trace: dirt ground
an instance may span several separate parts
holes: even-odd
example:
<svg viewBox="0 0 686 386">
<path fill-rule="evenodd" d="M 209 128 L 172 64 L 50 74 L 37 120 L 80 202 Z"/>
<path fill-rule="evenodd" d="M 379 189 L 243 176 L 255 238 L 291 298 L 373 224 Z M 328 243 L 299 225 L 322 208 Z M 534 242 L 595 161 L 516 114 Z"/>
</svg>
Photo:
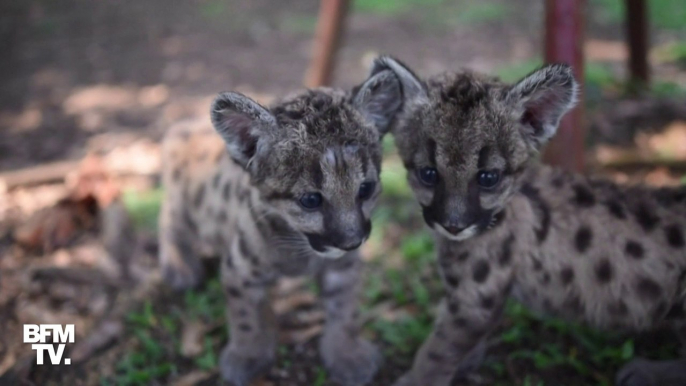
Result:
<svg viewBox="0 0 686 386">
<path fill-rule="evenodd" d="M 78 160 L 91 153 L 130 159 L 127 170 L 142 168 L 147 156 L 155 159 L 157 142 L 170 124 L 181 119 L 205 117 L 212 95 L 223 90 L 238 90 L 266 102 L 301 87 L 310 54 L 318 2 L 310 0 L 145 0 L 96 1 L 76 0 L 2 0 L 0 10 L 0 173 L 57 161 Z M 67 180 L 8 192 L 12 205 L 0 201 L 0 318 L 0 384 L 55 385 L 134 384 L 219 385 L 215 356 L 226 338 L 216 277 L 200 291 L 179 296 L 157 285 L 154 226 L 136 226 L 135 235 L 117 233 L 117 238 L 130 237 L 130 255 L 116 255 L 108 245 L 107 222 L 119 219 L 101 204 L 90 227 L 78 222 L 78 238 L 48 251 L 28 251 L 18 248 L 11 236 L 12 228 L 38 210 L 55 202 L 73 188 Z M 510 74 L 540 55 L 543 2 L 534 0 L 492 1 L 457 0 L 449 6 L 440 1 L 397 1 L 408 9 L 369 0 L 351 13 L 337 62 L 334 86 L 350 87 L 363 80 L 370 58 L 385 52 L 403 60 L 423 75 L 465 66 L 484 72 Z M 316 336 L 321 326 L 318 308 L 305 282 L 282 294 L 287 305 L 279 319 L 287 334 L 276 365 L 260 385 L 328 385 L 316 350 Z M 462 384 L 561 384 L 607 384 L 619 362 L 599 359 L 583 371 L 573 363 L 541 370 L 534 359 L 510 357 L 514 344 L 495 341 L 486 368 Z M 374 303 L 367 311 L 370 338 L 380 340 L 387 359 L 373 385 L 389 385 L 408 368 L 419 332 L 408 326 L 397 344 L 392 327 L 373 324 L 377 316 L 393 321 L 401 315 L 422 315 L 421 332 L 430 322 L 430 304 L 420 307 L 385 287 L 376 295 L 369 285 L 365 297 Z M 21 323 L 28 321 L 77 322 L 77 341 L 101 335 L 101 341 L 90 341 L 70 353 L 82 360 L 70 368 L 33 366 L 34 356 L 19 341 Z M 590 1 L 588 25 L 588 55 L 603 62 L 614 77 L 623 78 L 626 53 L 621 47 L 621 24 L 606 22 L 597 1 Z M 591 137 L 610 143 L 633 143 L 636 116 L 618 112 L 606 89 L 589 88 L 587 94 L 600 102 L 593 113 Z M 566 349 L 579 330 L 533 319 L 514 308 L 499 333 L 510 331 L 524 323 L 539 335 L 525 338 L 520 351 L 535 346 L 537 340 L 560 340 Z M 649 116 L 641 127 L 663 127 L 686 118 L 681 102 L 628 102 L 631 110 Z M 666 357 L 676 352 L 667 334 L 638 337 L 629 356 L 646 348 Z M 676 183 L 685 170 L 650 169 L 622 174 L 624 180 L 648 179 L 657 184 Z M 408 214 L 403 231 L 389 226 L 385 245 L 400 250 L 409 231 L 421 232 L 421 221 Z M 430 246 L 419 254 L 429 256 L 421 271 L 429 300 L 440 296 L 430 258 Z M 686 83 L 686 71 L 672 64 L 655 66 L 656 78 Z M 157 180 L 154 166 L 149 173 L 137 170 L 131 186 L 155 192 Z M 179 355 L 179 335 L 188 333 L 203 343 L 195 354 Z M 654 44 L 686 37 L 683 31 L 654 30 Z M 155 368 L 143 374 L 135 352 L 155 357 Z M 396 202 L 391 197 L 384 206 L 403 212 L 414 209 L 407 200 Z M 370 277 L 389 277 L 388 268 L 371 262 Z M 624 337 L 613 337 L 605 343 L 623 347 Z M 602 153 L 615 160 L 616 150 Z M 679 125 L 676 136 L 686 129 Z"/>
</svg>

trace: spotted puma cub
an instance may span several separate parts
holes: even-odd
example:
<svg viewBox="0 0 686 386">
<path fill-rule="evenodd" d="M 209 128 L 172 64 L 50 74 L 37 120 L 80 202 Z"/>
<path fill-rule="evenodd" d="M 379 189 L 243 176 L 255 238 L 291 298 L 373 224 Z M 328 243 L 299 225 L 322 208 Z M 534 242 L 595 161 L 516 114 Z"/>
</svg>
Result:
<svg viewBox="0 0 686 386">
<path fill-rule="evenodd" d="M 469 72 L 450 73 L 421 81 L 406 66 L 388 57 L 376 60 L 372 74 L 392 70 L 401 81 L 404 104 L 393 131 L 400 154 L 407 169 L 409 182 L 422 208 L 425 221 L 435 232 L 441 272 L 446 290 L 432 334 L 417 353 L 412 369 L 396 385 L 448 385 L 453 376 L 478 362 L 485 338 L 500 318 L 507 296 L 513 296 L 534 310 L 606 329 L 642 330 L 669 322 L 682 333 L 686 333 L 684 310 L 686 303 L 686 250 L 684 231 L 686 224 L 686 188 L 628 187 L 569 173 L 533 162 L 536 152 L 555 134 L 560 119 L 576 102 L 577 84 L 568 65 L 548 65 L 510 86 Z M 619 372 L 618 385 L 686 385 L 686 359 L 667 362 L 634 361 Z"/>
<path fill-rule="evenodd" d="M 203 274 L 197 255 L 205 253 L 222 256 L 221 275 L 227 298 L 230 341 L 222 352 L 220 366 L 223 378 L 237 385 L 245 385 L 268 369 L 273 360 L 277 343 L 276 327 L 269 301 L 269 286 L 281 275 L 316 273 L 321 288 L 327 320 L 320 344 L 321 353 L 332 378 L 345 385 L 357 385 L 367 383 L 376 372 L 379 355 L 375 347 L 358 335 L 356 291 L 361 266 L 358 249 L 371 233 L 370 215 L 380 192 L 379 177 L 382 155 L 380 141 L 401 101 L 385 97 L 397 94 L 400 86 L 393 74 L 387 72 L 374 75 L 352 93 L 322 88 L 302 92 L 288 98 L 269 109 L 238 93 L 223 93 L 216 98 L 211 108 L 212 129 L 207 125 L 181 125 L 169 131 L 163 146 L 165 196 L 160 219 L 160 259 L 166 279 L 174 288 L 183 289 L 199 284 Z"/>
</svg>

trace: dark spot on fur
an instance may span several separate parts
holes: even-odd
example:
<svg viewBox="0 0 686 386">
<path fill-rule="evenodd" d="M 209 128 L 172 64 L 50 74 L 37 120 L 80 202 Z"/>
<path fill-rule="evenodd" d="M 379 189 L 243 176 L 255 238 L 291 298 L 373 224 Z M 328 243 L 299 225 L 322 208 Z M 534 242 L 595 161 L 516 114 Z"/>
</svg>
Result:
<svg viewBox="0 0 686 386">
<path fill-rule="evenodd" d="M 183 209 L 182 214 L 183 223 L 184 223 L 188 230 L 195 234 L 197 234 L 198 230 L 197 224 L 196 224 L 195 220 L 191 217 L 190 212 L 187 207 Z"/>
<path fill-rule="evenodd" d="M 541 197 L 538 189 L 529 184 L 525 184 L 521 187 L 520 191 L 530 200 L 532 207 L 537 215 L 539 222 L 538 226 L 535 229 L 535 233 L 539 244 L 543 243 L 547 237 L 549 231 L 551 219 L 550 212 L 548 205 Z"/>
<path fill-rule="evenodd" d="M 449 300 L 447 301 L 448 307 L 448 311 L 453 315 L 458 313 L 460 308 L 458 302 L 453 300 Z"/>
<path fill-rule="evenodd" d="M 685 318 L 686 318 L 686 310 L 682 304 L 674 304 L 669 310 L 665 316 L 665 319 L 670 320 L 674 319 L 674 320 L 678 319 L 681 320 Z"/>
<path fill-rule="evenodd" d="M 238 298 L 242 296 L 242 295 L 241 291 L 238 288 L 230 286 L 226 288 L 228 293 L 231 297 Z"/>
<path fill-rule="evenodd" d="M 653 213 L 647 204 L 643 203 L 640 203 L 634 212 L 636 219 L 640 225 L 644 230 L 648 232 L 654 230 L 658 224 L 660 220 L 658 216 Z"/>
<path fill-rule="evenodd" d="M 609 312 L 613 316 L 625 317 L 630 313 L 626 304 L 623 300 L 617 300 L 617 301 L 610 304 L 609 304 L 607 308 Z"/>
<path fill-rule="evenodd" d="M 560 279 L 563 285 L 567 286 L 568 285 L 574 280 L 574 272 L 572 268 L 570 267 L 564 267 L 560 272 Z"/>
<path fill-rule="evenodd" d="M 583 253 L 590 247 L 592 239 L 592 234 L 590 228 L 582 225 L 577 231 L 575 237 L 575 246 L 578 252 Z"/>
<path fill-rule="evenodd" d="M 217 172 L 212 181 L 212 187 L 213 189 L 217 189 L 221 180 L 221 173 L 219 172 Z"/>
<path fill-rule="evenodd" d="M 574 201 L 578 206 L 585 207 L 592 207 L 595 203 L 596 199 L 592 191 L 586 186 L 579 184 L 573 184 L 574 196 Z"/>
<path fill-rule="evenodd" d="M 541 262 L 537 257 L 532 254 L 531 257 L 533 263 L 533 267 L 534 271 L 541 271 L 543 267 Z"/>
<path fill-rule="evenodd" d="M 433 351 L 431 351 L 427 353 L 427 355 L 428 359 L 432 361 L 439 362 L 443 361 L 444 357 L 440 354 L 437 353 Z"/>
<path fill-rule="evenodd" d="M 609 200 L 604 203 L 607 207 L 611 215 L 618 219 L 626 219 L 626 214 L 624 208 L 620 202 L 616 200 L 612 199 Z"/>
<path fill-rule="evenodd" d="M 198 208 L 202 203 L 204 199 L 205 195 L 205 185 L 201 185 L 197 191 L 194 197 L 193 203 L 194 207 Z"/>
<path fill-rule="evenodd" d="M 450 287 L 454 289 L 455 288 L 459 285 L 459 278 L 453 274 L 451 272 L 450 274 L 446 274 L 445 277 L 446 282 Z"/>
<path fill-rule="evenodd" d="M 625 247 L 625 252 L 627 255 L 636 259 L 640 259 L 644 257 L 644 253 L 645 253 L 643 246 L 639 243 L 635 241 L 631 240 L 628 240 Z"/>
<path fill-rule="evenodd" d="M 609 283 L 612 279 L 613 275 L 613 270 L 611 265 L 608 259 L 602 259 L 596 264 L 595 269 L 596 276 L 600 284 L 605 284 Z"/>
<path fill-rule="evenodd" d="M 548 272 L 544 272 L 540 279 L 542 285 L 548 285 L 550 282 L 551 278 L 549 273 Z"/>
<path fill-rule="evenodd" d="M 509 265 L 512 259 L 512 255 L 513 251 L 512 250 L 513 244 L 515 240 L 514 235 L 510 234 L 505 240 L 502 245 L 501 250 L 500 256 L 498 261 L 501 267 Z"/>
<path fill-rule="evenodd" d="M 227 268 L 232 269 L 234 268 L 233 257 L 230 253 L 226 253 L 224 256 L 224 262 Z"/>
<path fill-rule="evenodd" d="M 252 327 L 249 324 L 245 323 L 240 323 L 238 326 L 239 330 L 243 331 L 244 332 L 248 332 L 252 331 Z"/>
<path fill-rule="evenodd" d="M 636 289 L 641 296 L 645 298 L 650 300 L 654 300 L 659 297 L 662 293 L 662 288 L 658 283 L 651 279 L 643 277 L 638 280 Z"/>
<path fill-rule="evenodd" d="M 583 302 L 582 304 L 581 300 L 578 295 L 571 295 L 563 302 L 563 306 L 571 315 L 576 315 L 584 311 Z"/>
<path fill-rule="evenodd" d="M 228 201 L 230 197 L 231 189 L 232 186 L 231 181 L 226 181 L 223 187 L 222 192 L 222 197 L 224 201 Z"/>
<path fill-rule="evenodd" d="M 668 243 L 671 247 L 676 248 L 680 248 L 684 247 L 684 237 L 681 228 L 675 224 L 671 224 L 665 228 L 665 235 Z"/>
<path fill-rule="evenodd" d="M 656 307 L 653 314 L 653 322 L 656 323 L 664 319 L 666 315 L 668 312 L 669 308 L 666 302 L 665 301 L 661 301 Z"/>
<path fill-rule="evenodd" d="M 461 252 L 457 257 L 457 261 L 460 262 L 465 262 L 469 257 L 469 252 L 465 251 L 463 252 Z"/>
<path fill-rule="evenodd" d="M 490 271 L 490 266 L 486 260 L 481 259 L 474 264 L 472 272 L 473 276 L 473 280 L 478 283 L 482 283 L 486 281 L 489 275 Z"/>
<path fill-rule="evenodd" d="M 483 296 L 481 299 L 481 307 L 485 309 L 492 309 L 495 305 L 495 298 L 492 296 Z"/>
<path fill-rule="evenodd" d="M 437 146 L 436 142 L 432 139 L 427 140 L 427 150 L 429 161 L 431 165 L 436 165 L 436 150 Z"/>
<path fill-rule="evenodd" d="M 453 325 L 458 328 L 463 329 L 461 328 L 465 328 L 468 326 L 468 322 L 466 318 L 462 317 L 458 317 L 453 320 Z"/>
<path fill-rule="evenodd" d="M 558 174 L 552 179 L 551 183 L 553 187 L 558 188 L 558 189 L 563 187 L 564 185 L 565 179 L 563 174 Z"/>
</svg>

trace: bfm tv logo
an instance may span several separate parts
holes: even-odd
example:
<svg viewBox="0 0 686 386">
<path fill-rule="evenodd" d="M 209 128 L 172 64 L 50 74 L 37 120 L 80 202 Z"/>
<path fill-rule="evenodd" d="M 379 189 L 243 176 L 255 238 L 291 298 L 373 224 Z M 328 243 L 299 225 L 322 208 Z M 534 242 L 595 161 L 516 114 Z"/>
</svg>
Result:
<svg viewBox="0 0 686 386">
<path fill-rule="evenodd" d="M 56 324 L 43 324 L 39 325 L 33 324 L 24 324 L 24 343 L 32 343 L 32 349 L 37 351 L 37 365 L 43 365 L 44 353 L 47 351 L 50 357 L 50 361 L 52 365 L 60 364 L 66 344 L 64 343 L 74 343 L 74 324 L 67 324 L 63 329 L 62 325 Z M 71 358 L 65 358 L 63 364 L 67 365 L 71 364 Z M 48 336 L 53 336 L 52 343 L 46 343 Z M 62 343 L 57 345 L 57 351 L 53 343 Z"/>
</svg>

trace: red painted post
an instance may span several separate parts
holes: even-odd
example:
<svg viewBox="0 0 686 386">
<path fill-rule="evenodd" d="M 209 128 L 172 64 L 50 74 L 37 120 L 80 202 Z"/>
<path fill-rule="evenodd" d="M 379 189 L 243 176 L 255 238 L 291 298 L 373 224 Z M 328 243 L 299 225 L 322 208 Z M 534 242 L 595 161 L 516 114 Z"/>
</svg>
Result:
<svg viewBox="0 0 686 386">
<path fill-rule="evenodd" d="M 648 28 L 648 14 L 645 0 L 626 0 L 626 34 L 628 42 L 629 52 L 629 61 L 628 65 L 629 69 L 631 86 L 634 92 L 644 91 L 649 83 L 649 75 L 648 52 L 649 47 Z"/>
<path fill-rule="evenodd" d="M 546 14 L 545 25 L 545 62 L 550 63 L 566 63 L 573 66 L 576 78 L 582 85 L 584 77 L 583 68 L 584 62 L 583 55 L 585 0 L 546 0 L 545 5 Z M 581 100 L 577 107 L 562 120 L 557 134 L 549 144 L 544 155 L 544 162 L 574 171 L 582 171 L 585 165 L 584 158 L 584 142 L 586 132 L 585 128 L 583 102 Z"/>
<path fill-rule="evenodd" d="M 331 81 L 334 67 L 336 53 L 338 49 L 343 31 L 345 19 L 348 10 L 349 0 L 321 0 L 315 36 L 313 56 L 306 74 L 305 83 L 305 87 L 315 87 L 329 85 Z"/>
</svg>

